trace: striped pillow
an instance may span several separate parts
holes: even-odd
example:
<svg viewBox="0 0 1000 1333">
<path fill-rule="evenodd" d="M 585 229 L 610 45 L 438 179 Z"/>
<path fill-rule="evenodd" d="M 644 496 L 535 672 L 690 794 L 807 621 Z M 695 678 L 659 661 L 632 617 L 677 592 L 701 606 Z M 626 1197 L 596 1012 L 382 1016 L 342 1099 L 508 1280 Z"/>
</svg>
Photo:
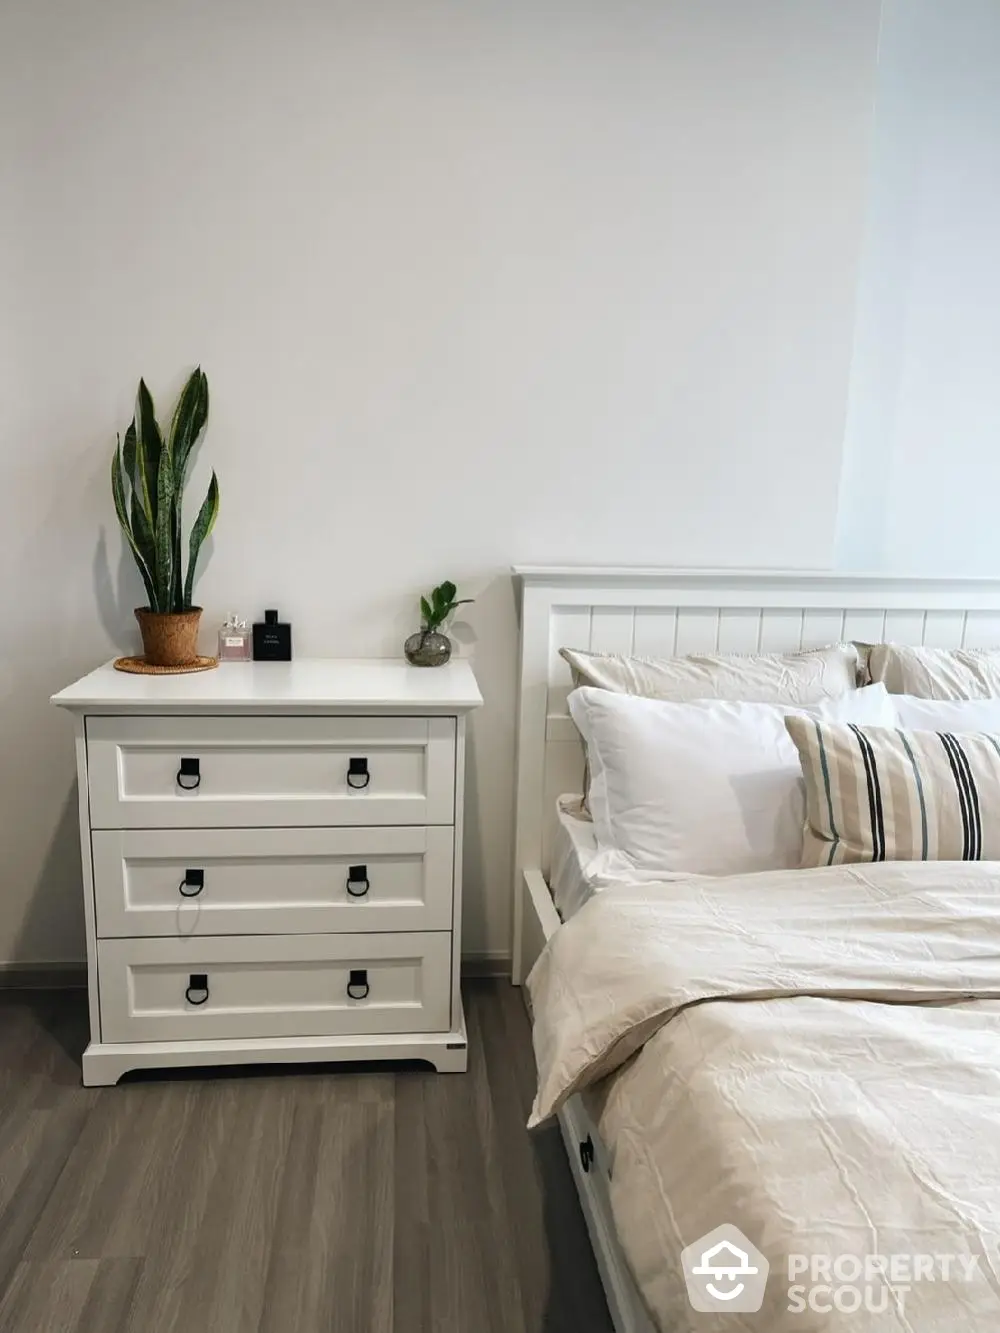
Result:
<svg viewBox="0 0 1000 1333">
<path fill-rule="evenodd" d="M 802 866 L 889 860 L 1000 860 L 1000 739 L 991 735 L 912 731 L 826 722 L 800 716 L 787 716 L 784 723 L 799 752 L 806 788 L 806 821 Z"/>
</svg>

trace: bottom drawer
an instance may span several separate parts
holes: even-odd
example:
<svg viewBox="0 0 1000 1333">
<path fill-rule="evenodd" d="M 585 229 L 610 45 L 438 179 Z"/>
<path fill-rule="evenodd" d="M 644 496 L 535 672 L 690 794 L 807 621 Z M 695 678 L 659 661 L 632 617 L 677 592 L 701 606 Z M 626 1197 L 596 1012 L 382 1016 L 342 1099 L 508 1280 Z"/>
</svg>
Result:
<svg viewBox="0 0 1000 1333">
<path fill-rule="evenodd" d="M 447 932 L 432 933 L 122 939 L 99 940 L 98 955 L 102 1041 L 109 1042 L 336 1035 L 444 1031 L 450 1027 L 451 935 Z"/>
</svg>

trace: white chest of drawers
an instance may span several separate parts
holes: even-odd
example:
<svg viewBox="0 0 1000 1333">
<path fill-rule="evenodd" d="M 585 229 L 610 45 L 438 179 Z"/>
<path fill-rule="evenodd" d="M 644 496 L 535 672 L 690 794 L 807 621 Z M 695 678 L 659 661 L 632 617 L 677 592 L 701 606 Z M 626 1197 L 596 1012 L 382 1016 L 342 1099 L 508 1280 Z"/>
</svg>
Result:
<svg viewBox="0 0 1000 1333">
<path fill-rule="evenodd" d="M 466 715 L 482 702 L 471 668 L 461 660 L 430 670 L 388 661 L 302 660 L 289 663 L 224 664 L 212 672 L 166 677 L 132 676 L 102 666 L 52 699 L 75 715 L 88 960 L 91 1041 L 82 1059 L 85 1085 L 112 1084 L 128 1069 L 265 1062 L 417 1059 L 449 1072 L 466 1069 L 467 1049 L 459 982 L 462 885 L 462 828 Z"/>
</svg>

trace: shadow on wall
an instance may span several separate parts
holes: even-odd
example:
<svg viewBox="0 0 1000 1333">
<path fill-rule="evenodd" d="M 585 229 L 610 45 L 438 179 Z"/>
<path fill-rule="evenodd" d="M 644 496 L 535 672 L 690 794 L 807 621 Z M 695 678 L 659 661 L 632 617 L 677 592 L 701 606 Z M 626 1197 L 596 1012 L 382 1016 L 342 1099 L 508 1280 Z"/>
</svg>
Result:
<svg viewBox="0 0 1000 1333">
<path fill-rule="evenodd" d="M 37 663 L 23 662 L 13 668 L 19 679 L 33 681 L 29 707 L 5 716 L 0 731 L 3 755 L 32 755 L 31 764 L 18 771 L 16 764 L 5 763 L 0 782 L 22 805 L 20 811 L 5 803 L 10 823 L 5 843 L 14 854 L 8 863 L 20 889 L 8 899 L 20 907 L 20 920 L 0 954 L 0 965 L 7 961 L 44 971 L 65 969 L 70 977 L 84 967 L 86 958 L 80 841 L 78 781 L 76 777 L 72 718 L 49 704 L 49 697 L 105 655 L 99 650 L 76 668 L 65 661 L 39 672 Z M 112 643 L 127 645 L 138 638 L 132 607 L 141 603 L 136 597 L 138 582 L 132 563 L 123 550 L 116 573 L 112 574 L 106 530 L 102 530 L 95 548 L 92 565 L 95 600 L 101 627 Z M 29 796 L 29 784 L 36 788 Z"/>
<path fill-rule="evenodd" d="M 22 907 L 20 922 L 13 933 L 10 960 L 34 967 L 62 969 L 75 973 L 83 964 L 86 956 L 83 911 L 78 789 L 72 766 L 72 726 L 67 716 L 56 718 L 70 737 L 69 746 L 47 746 L 48 758 L 55 749 L 59 759 L 59 775 L 37 792 L 29 807 L 14 815 L 6 842 L 10 846 L 16 841 L 23 846 L 29 839 L 32 828 L 37 826 L 44 842 L 33 874 L 30 845 L 13 863 L 24 868 L 20 875 L 11 867 L 23 889 L 17 896 Z M 68 747 L 70 760 L 63 762 Z"/>
<path fill-rule="evenodd" d="M 122 651 L 128 651 L 127 646 L 131 641 L 135 646 L 134 651 L 139 651 L 139 636 L 133 608 L 145 606 L 147 599 L 132 556 L 124 540 L 120 544 L 117 570 L 112 570 L 108 547 L 108 529 L 102 528 L 95 547 L 92 565 L 95 604 L 101 625 L 110 642 L 122 646 Z M 204 544 L 199 562 L 199 569 L 202 573 L 211 560 L 214 538 L 210 536 Z M 209 651 L 215 652 L 214 644 Z"/>
<path fill-rule="evenodd" d="M 467 741 L 465 798 L 464 897 L 463 949 L 467 956 L 509 971 L 512 910 L 511 888 L 513 869 L 513 808 L 517 625 L 513 580 L 506 570 L 480 585 L 471 579 L 461 585 L 476 589 L 476 604 L 469 609 L 469 625 L 456 624 L 452 637 L 472 663 L 485 704 L 470 717 Z"/>
<path fill-rule="evenodd" d="M 137 629 L 132 607 L 141 605 L 144 599 L 134 600 L 136 577 L 134 564 L 123 543 L 121 548 L 117 572 L 112 572 L 106 530 L 102 529 L 95 547 L 93 562 L 93 578 L 96 609 L 103 628 L 113 643 L 125 643 L 136 636 Z"/>
<path fill-rule="evenodd" d="M 465 831 L 462 868 L 463 890 L 463 931 L 466 940 L 470 934 L 468 927 L 470 902 L 477 901 L 481 904 L 486 871 L 481 822 L 484 814 L 480 797 L 481 791 L 475 722 L 474 716 L 467 722 L 466 743 L 466 759 L 464 793 L 464 811 Z"/>
<path fill-rule="evenodd" d="M 88 662 L 76 668 L 64 662 L 42 673 L 22 662 L 23 678 L 34 681 L 30 710 L 19 712 L 17 722 L 6 719 L 3 753 L 33 755 L 32 768 L 39 764 L 44 777 L 19 817 L 14 813 L 7 842 L 23 846 L 20 900 L 22 904 L 21 919 L 0 959 L 43 970 L 66 968 L 69 975 L 84 967 L 86 958 L 80 841 L 78 781 L 76 777 L 72 718 L 49 704 L 49 696 L 94 664 L 95 658 L 88 654 Z M 102 530 L 95 547 L 92 565 L 95 600 L 101 627 L 112 643 L 127 645 L 138 638 L 132 607 L 141 603 L 141 589 L 131 560 L 123 549 L 116 573 L 112 573 L 106 530 Z M 5 785 L 14 786 L 15 775 L 6 764 Z M 41 840 L 32 862 L 29 842 Z M 22 774 L 26 783 L 36 780 L 35 772 Z"/>
</svg>

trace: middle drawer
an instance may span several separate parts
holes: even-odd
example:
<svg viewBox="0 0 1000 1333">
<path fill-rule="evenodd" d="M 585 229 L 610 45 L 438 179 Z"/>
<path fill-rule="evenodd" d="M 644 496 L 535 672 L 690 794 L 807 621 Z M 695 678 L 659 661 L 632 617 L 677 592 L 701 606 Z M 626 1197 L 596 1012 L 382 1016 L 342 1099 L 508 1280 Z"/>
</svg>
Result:
<svg viewBox="0 0 1000 1333">
<path fill-rule="evenodd" d="M 452 826 L 376 828 L 93 830 L 92 843 L 97 935 L 103 937 L 427 931 L 451 930 L 454 833 Z"/>
</svg>

